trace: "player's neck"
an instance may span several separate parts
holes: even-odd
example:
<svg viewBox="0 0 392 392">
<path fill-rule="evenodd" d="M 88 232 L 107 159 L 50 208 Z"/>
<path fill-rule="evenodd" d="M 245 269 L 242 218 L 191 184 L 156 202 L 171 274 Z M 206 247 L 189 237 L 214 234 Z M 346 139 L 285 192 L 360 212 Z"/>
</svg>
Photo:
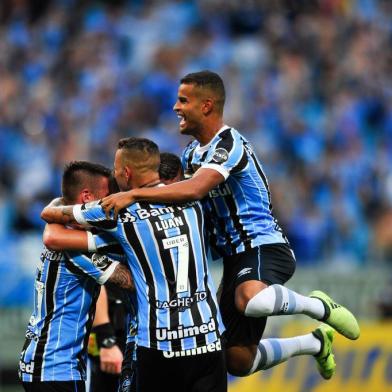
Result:
<svg viewBox="0 0 392 392">
<path fill-rule="evenodd" d="M 223 125 L 223 121 L 221 120 L 215 122 L 211 124 L 207 124 L 202 130 L 196 138 L 199 142 L 201 146 L 203 146 L 207 144 L 212 140 L 222 127 Z"/>
<path fill-rule="evenodd" d="M 152 187 L 156 186 L 161 183 L 158 173 L 154 173 L 150 176 L 144 176 L 136 181 L 136 185 L 135 183 L 132 187 L 134 189 L 139 188 L 143 188 Z"/>
</svg>

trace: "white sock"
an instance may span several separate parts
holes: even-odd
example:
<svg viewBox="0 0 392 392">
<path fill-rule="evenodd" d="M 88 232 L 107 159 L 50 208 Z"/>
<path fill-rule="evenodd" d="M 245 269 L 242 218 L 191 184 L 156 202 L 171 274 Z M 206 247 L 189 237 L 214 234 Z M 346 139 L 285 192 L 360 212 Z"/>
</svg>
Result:
<svg viewBox="0 0 392 392">
<path fill-rule="evenodd" d="M 255 359 L 249 374 L 255 373 L 260 370 L 265 370 L 285 361 L 294 356 L 301 355 L 313 355 L 318 354 L 321 348 L 321 342 L 311 333 L 306 335 L 298 336 L 292 338 L 276 339 L 262 339 L 259 343 Z"/>
<path fill-rule="evenodd" d="M 325 314 L 325 309 L 323 304 L 319 299 L 307 297 L 299 294 L 281 285 L 274 284 L 256 294 L 248 303 L 245 310 L 245 316 L 258 317 L 274 315 L 305 314 L 311 317 L 319 320 L 323 318 Z"/>
</svg>

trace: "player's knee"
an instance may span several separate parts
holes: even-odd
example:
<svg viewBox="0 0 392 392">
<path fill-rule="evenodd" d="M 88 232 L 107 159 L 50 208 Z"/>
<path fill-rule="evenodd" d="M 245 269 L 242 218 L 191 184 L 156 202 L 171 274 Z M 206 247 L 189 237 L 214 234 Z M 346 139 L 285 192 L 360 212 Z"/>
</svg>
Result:
<svg viewBox="0 0 392 392">
<path fill-rule="evenodd" d="M 246 315 L 252 317 L 258 317 L 267 316 L 272 314 L 273 310 L 274 303 L 271 301 L 269 301 L 269 297 L 264 295 L 263 290 L 256 293 L 243 290 L 236 293 L 235 302 L 237 310 Z"/>
<path fill-rule="evenodd" d="M 227 370 L 230 375 L 237 377 L 243 377 L 248 375 L 253 363 L 253 355 L 243 347 L 236 349 L 234 346 L 226 351 Z"/>
<path fill-rule="evenodd" d="M 252 297 L 249 295 L 247 291 L 243 290 L 236 292 L 235 299 L 235 304 L 238 311 L 242 313 L 245 313 L 246 308 L 249 301 Z"/>
<path fill-rule="evenodd" d="M 252 304 L 257 307 L 261 306 L 262 313 L 258 312 L 255 314 L 251 314 L 251 316 L 256 317 L 262 317 L 260 316 L 271 314 L 272 309 L 273 305 L 268 299 L 264 302 L 262 293 L 268 289 L 268 286 L 264 283 L 260 281 L 251 280 L 253 281 L 248 281 L 241 284 L 236 288 L 235 295 L 235 304 L 238 311 L 244 314 L 248 313 L 249 304 L 253 303 Z"/>
<path fill-rule="evenodd" d="M 229 363 L 228 361 L 227 366 L 227 371 L 231 376 L 238 377 L 245 377 L 248 375 L 249 371 L 250 370 L 242 367 L 240 366 L 242 365 L 235 363 Z"/>
<path fill-rule="evenodd" d="M 270 298 L 266 290 L 265 291 L 261 291 L 248 301 L 244 314 L 249 317 L 265 317 L 273 314 L 274 308 L 274 302 L 270 300 Z"/>
</svg>

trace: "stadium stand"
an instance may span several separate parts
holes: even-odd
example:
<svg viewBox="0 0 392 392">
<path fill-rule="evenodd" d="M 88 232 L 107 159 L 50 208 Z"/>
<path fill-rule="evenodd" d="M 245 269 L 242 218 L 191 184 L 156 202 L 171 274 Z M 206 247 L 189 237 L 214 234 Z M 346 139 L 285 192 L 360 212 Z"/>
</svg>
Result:
<svg viewBox="0 0 392 392">
<path fill-rule="evenodd" d="M 274 211 L 295 249 L 299 265 L 308 267 L 297 275 L 303 288 L 306 281 L 320 275 L 324 288 L 346 284 L 351 292 L 342 291 L 339 299 L 353 306 L 364 319 L 377 316 L 368 304 L 374 304 L 382 288 L 389 283 L 392 255 L 392 117 L 391 83 L 392 3 L 386 0 L 253 1 L 197 0 L 132 0 L 100 1 L 57 0 L 37 2 L 6 0 L 0 4 L 0 213 L 0 271 L 5 282 L 0 288 L 1 326 L 6 347 L 0 351 L 0 387 L 5 370 L 15 366 L 26 319 L 25 308 L 31 305 L 34 268 L 39 256 L 40 232 L 43 226 L 39 213 L 48 200 L 59 194 L 63 163 L 76 159 L 90 160 L 111 166 L 116 143 L 120 137 L 141 136 L 153 139 L 163 151 L 180 152 L 188 141 L 177 133 L 178 121 L 172 110 L 180 77 L 191 71 L 209 69 L 219 72 L 227 84 L 226 122 L 246 132 L 263 163 L 271 183 Z"/>
</svg>

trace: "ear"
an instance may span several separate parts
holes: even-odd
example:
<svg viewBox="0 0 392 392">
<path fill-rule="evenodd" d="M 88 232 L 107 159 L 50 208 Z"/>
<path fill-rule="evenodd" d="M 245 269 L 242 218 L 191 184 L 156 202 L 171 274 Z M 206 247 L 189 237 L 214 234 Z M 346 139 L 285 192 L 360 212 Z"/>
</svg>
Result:
<svg viewBox="0 0 392 392">
<path fill-rule="evenodd" d="M 86 203 L 90 202 L 94 200 L 94 197 L 92 193 L 86 188 L 81 191 L 81 195 L 82 203 Z"/>
<path fill-rule="evenodd" d="M 129 184 L 132 178 L 132 174 L 133 174 L 132 168 L 129 166 L 125 166 L 124 169 L 124 173 L 128 184 Z"/>
<path fill-rule="evenodd" d="M 202 107 L 202 111 L 204 115 L 207 115 L 212 112 L 214 104 L 214 101 L 210 98 L 206 98 L 208 99 L 203 100 Z"/>
</svg>

